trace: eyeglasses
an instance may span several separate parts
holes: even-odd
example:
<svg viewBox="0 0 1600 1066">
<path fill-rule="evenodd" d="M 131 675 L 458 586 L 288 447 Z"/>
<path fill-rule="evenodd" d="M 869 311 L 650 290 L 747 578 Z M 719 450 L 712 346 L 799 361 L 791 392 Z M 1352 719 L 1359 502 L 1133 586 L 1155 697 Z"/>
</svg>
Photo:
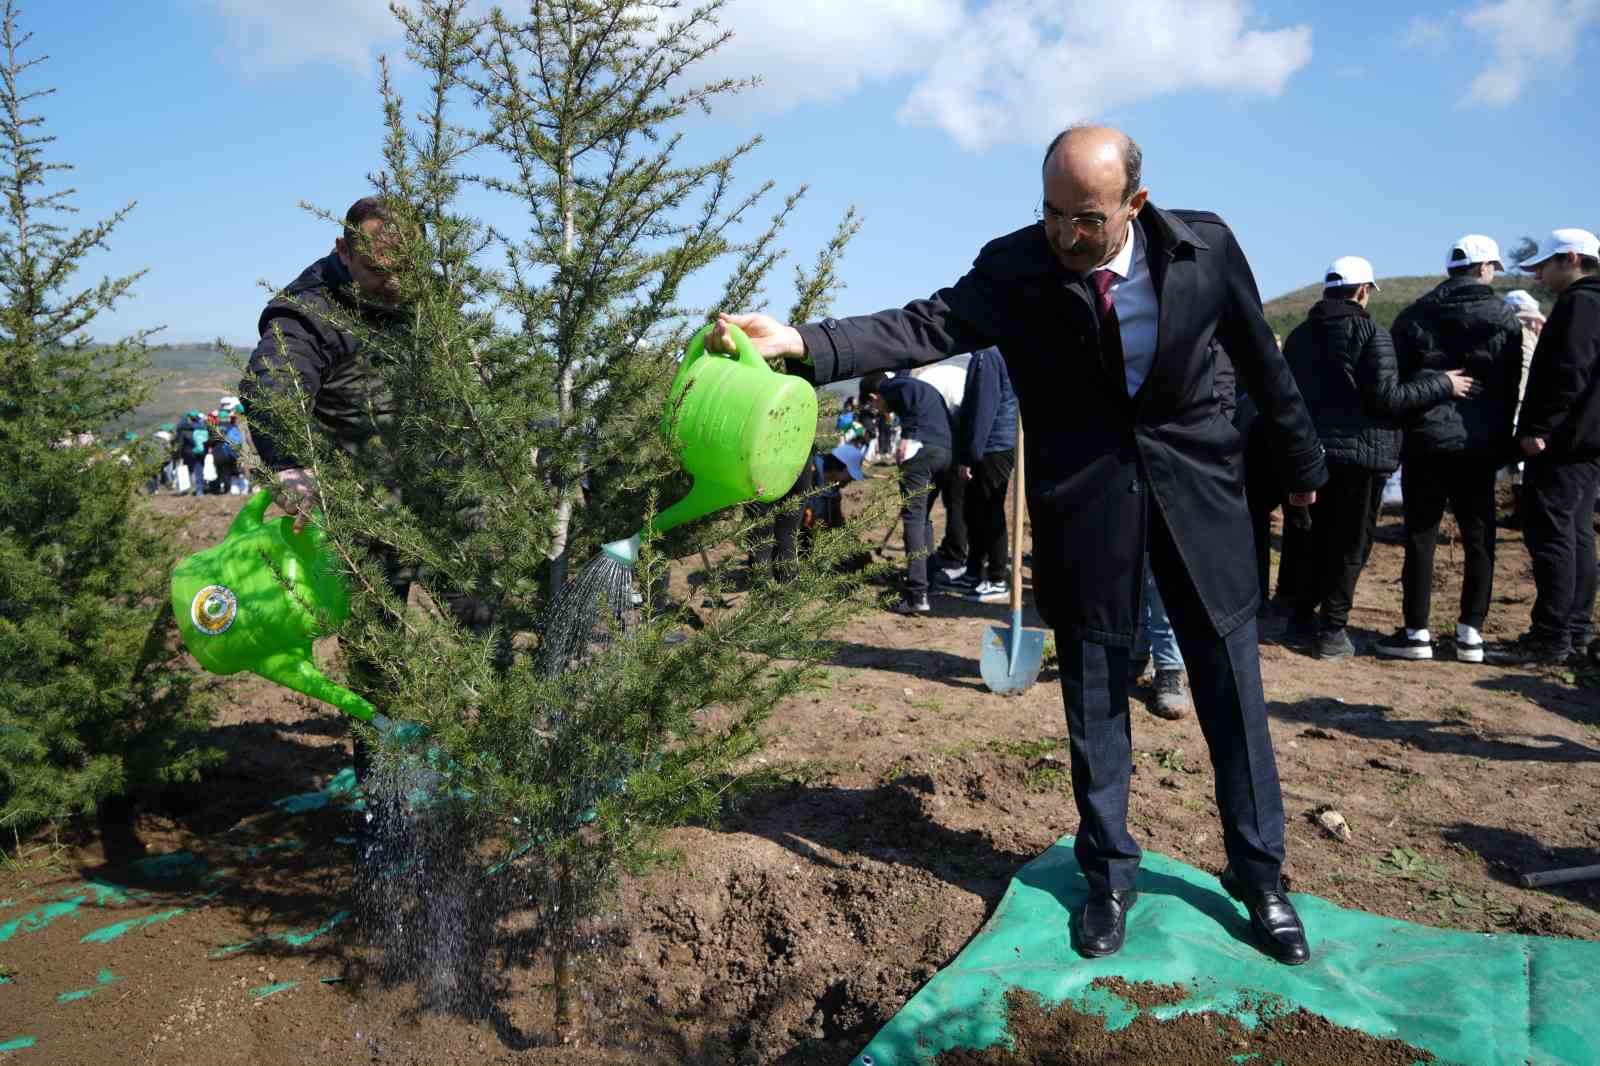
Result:
<svg viewBox="0 0 1600 1066">
<path fill-rule="evenodd" d="M 1042 204 L 1034 209 L 1034 219 L 1053 225 L 1070 224 L 1077 234 L 1090 238 L 1098 237 L 1103 233 L 1111 218 L 1098 215 L 1068 216 L 1057 208 L 1047 204 Z M 1124 202 L 1113 213 L 1127 207 L 1128 203 Z"/>
</svg>

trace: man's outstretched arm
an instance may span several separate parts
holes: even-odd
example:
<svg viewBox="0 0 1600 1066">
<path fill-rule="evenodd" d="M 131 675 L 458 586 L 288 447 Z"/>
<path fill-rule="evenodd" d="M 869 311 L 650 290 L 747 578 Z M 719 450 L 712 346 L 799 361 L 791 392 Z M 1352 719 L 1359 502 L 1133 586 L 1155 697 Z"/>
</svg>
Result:
<svg viewBox="0 0 1600 1066">
<path fill-rule="evenodd" d="M 985 324 L 991 308 L 984 276 L 975 268 L 950 288 L 940 290 L 930 298 L 873 314 L 793 326 L 763 314 L 721 313 L 707 343 L 711 350 L 731 353 L 734 347 L 726 327 L 731 323 L 745 332 L 760 355 L 790 360 L 789 370 L 819 385 L 854 378 L 875 370 L 902 370 L 970 352 L 995 342 L 992 324 Z"/>
</svg>

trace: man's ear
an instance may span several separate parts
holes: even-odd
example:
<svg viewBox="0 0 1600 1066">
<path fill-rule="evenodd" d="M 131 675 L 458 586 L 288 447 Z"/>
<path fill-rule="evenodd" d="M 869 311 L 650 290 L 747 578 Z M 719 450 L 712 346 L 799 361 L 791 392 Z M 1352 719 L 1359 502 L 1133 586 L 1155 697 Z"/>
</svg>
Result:
<svg viewBox="0 0 1600 1066">
<path fill-rule="evenodd" d="M 1130 217 L 1136 216 L 1142 209 L 1148 199 L 1148 188 L 1140 188 L 1129 201 L 1130 209 Z"/>
<path fill-rule="evenodd" d="M 348 267 L 350 263 L 350 251 L 348 239 L 344 236 L 336 237 L 334 252 L 344 264 Z"/>
</svg>

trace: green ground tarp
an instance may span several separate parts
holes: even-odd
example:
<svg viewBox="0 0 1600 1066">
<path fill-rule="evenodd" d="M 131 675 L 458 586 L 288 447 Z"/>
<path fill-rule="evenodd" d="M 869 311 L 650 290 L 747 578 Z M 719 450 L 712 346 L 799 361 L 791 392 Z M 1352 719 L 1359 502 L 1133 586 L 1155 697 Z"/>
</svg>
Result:
<svg viewBox="0 0 1600 1066">
<path fill-rule="evenodd" d="M 1069 836 L 1019 871 L 986 927 L 887 1024 L 855 1061 L 855 1066 L 923 1066 L 947 1048 L 987 1048 L 1005 1039 L 1003 996 L 1013 987 L 1036 992 L 1047 1005 L 1065 1001 L 1102 1015 L 1113 1029 L 1132 1021 L 1134 1008 L 1089 983 L 1111 975 L 1133 982 L 1192 985 L 1193 995 L 1177 1006 L 1149 1008 L 1158 1018 L 1201 1009 L 1240 1015 L 1240 992 L 1267 993 L 1347 1027 L 1402 1040 L 1453 1064 L 1575 1066 L 1600 1062 L 1600 942 L 1443 930 L 1342 908 L 1310 895 L 1292 896 L 1310 935 L 1314 958 L 1303 967 L 1282 967 L 1255 950 L 1245 910 L 1222 893 L 1214 876 L 1163 856 L 1146 853 L 1124 950 L 1108 959 L 1083 959 L 1070 947 L 1068 917 L 1085 899 L 1088 887 L 1074 859 Z"/>
</svg>

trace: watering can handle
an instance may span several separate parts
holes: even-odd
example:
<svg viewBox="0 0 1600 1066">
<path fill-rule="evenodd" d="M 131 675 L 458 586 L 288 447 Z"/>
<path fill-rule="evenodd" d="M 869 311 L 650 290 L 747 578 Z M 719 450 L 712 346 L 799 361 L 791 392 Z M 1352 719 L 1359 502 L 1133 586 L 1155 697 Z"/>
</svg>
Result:
<svg viewBox="0 0 1600 1066">
<path fill-rule="evenodd" d="M 765 361 L 757 352 L 745 333 L 732 323 L 727 323 L 727 329 L 735 344 L 736 354 L 726 358 L 735 358 L 744 365 L 765 370 L 770 370 Z M 688 346 L 682 365 L 687 366 L 706 353 L 705 341 L 715 324 L 707 324 L 694 335 Z"/>
</svg>

